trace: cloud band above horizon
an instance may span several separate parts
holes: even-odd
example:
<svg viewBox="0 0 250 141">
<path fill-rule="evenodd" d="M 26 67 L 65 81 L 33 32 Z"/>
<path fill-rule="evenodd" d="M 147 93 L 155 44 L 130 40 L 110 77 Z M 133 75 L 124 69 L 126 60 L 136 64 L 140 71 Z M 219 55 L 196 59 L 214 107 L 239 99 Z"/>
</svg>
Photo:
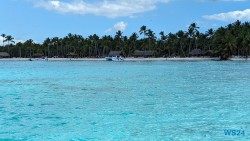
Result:
<svg viewBox="0 0 250 141">
<path fill-rule="evenodd" d="M 247 10 L 239 11 L 235 11 L 224 13 L 215 14 L 211 15 L 207 15 L 203 16 L 203 18 L 211 20 L 215 20 L 227 22 L 230 22 L 238 20 L 245 21 L 249 21 L 250 19 L 250 9 L 245 9 Z"/>
<path fill-rule="evenodd" d="M 83 15 L 87 14 L 91 14 L 99 16 L 104 16 L 109 18 L 126 17 L 130 17 L 135 16 L 135 14 L 143 13 L 149 11 L 155 10 L 157 6 L 155 5 L 158 3 L 167 3 L 171 0 L 111 0 L 102 0 L 98 2 L 87 2 L 83 0 L 73 0 L 69 2 L 63 2 L 60 0 L 40 0 L 36 1 L 33 1 L 35 7 L 39 7 L 44 8 L 47 10 L 55 11 L 64 14 L 79 14 Z"/>
</svg>

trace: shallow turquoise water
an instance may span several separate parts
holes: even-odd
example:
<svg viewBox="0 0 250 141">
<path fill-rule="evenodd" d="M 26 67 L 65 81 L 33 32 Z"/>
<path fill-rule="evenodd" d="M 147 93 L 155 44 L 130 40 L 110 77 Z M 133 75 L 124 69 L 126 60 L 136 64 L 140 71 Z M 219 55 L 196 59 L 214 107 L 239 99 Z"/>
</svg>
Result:
<svg viewBox="0 0 250 141">
<path fill-rule="evenodd" d="M 63 62 L 42 62 L 36 61 L 28 62 L 17 62 L 0 61 L 0 140 L 54 140 L 58 141 L 77 140 L 152 140 L 179 141 L 228 141 L 232 140 L 243 141 L 250 140 L 250 62 L 214 62 L 210 61 L 198 62 L 165 62 L 161 61 L 143 62 L 68 61 Z M 235 136 L 227 136 L 223 133 L 225 129 L 231 129 L 244 130 L 245 135 Z"/>
</svg>

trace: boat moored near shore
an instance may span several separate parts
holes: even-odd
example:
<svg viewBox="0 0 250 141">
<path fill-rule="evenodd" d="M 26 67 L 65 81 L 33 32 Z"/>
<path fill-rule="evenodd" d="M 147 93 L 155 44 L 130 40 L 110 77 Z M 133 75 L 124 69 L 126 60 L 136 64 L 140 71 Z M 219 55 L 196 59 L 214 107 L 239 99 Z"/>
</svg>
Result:
<svg viewBox="0 0 250 141">
<path fill-rule="evenodd" d="M 109 57 L 105 57 L 105 60 L 108 61 L 124 61 L 124 57 L 122 57 L 122 52 L 120 51 L 110 51 L 109 55 L 107 56 Z"/>
<path fill-rule="evenodd" d="M 107 56 L 109 57 L 105 57 L 106 61 L 124 61 L 124 58 L 121 56 Z"/>
</svg>

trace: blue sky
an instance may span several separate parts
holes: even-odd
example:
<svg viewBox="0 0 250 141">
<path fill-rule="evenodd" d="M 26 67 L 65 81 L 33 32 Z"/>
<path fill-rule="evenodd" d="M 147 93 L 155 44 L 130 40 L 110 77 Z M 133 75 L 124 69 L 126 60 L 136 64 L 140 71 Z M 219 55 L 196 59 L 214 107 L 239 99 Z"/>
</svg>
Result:
<svg viewBox="0 0 250 141">
<path fill-rule="evenodd" d="M 122 30 L 124 35 L 130 36 L 134 32 L 138 32 L 141 26 L 144 25 L 153 30 L 158 37 L 160 31 L 164 31 L 166 34 L 170 32 L 174 33 L 181 29 L 186 31 L 188 27 L 191 23 L 196 22 L 200 28 L 200 31 L 204 32 L 209 28 L 217 29 L 218 27 L 226 25 L 237 20 L 238 19 L 242 21 L 250 21 L 250 0 L 0 0 L 0 14 L 2 14 L 0 21 L 0 34 L 12 35 L 16 41 L 24 41 L 28 39 L 32 39 L 41 44 L 46 37 L 63 37 L 70 33 L 83 35 L 85 38 L 92 34 L 98 34 L 99 36 L 108 35 L 114 35 L 117 30 Z M 2 39 L 0 36 L 0 42 Z"/>
</svg>

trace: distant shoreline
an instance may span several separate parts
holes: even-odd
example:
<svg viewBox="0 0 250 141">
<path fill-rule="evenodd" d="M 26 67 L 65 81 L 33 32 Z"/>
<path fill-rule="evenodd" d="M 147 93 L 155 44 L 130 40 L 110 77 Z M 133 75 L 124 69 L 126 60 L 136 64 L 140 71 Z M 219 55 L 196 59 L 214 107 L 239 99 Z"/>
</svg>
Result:
<svg viewBox="0 0 250 141">
<path fill-rule="evenodd" d="M 125 58 L 124 61 L 217 61 L 220 59 L 218 58 L 196 57 L 178 58 L 132 58 L 128 57 L 130 58 Z M 105 58 L 48 58 L 48 61 L 106 61 Z M 0 58 L 0 61 L 29 61 L 29 58 Z M 229 61 L 250 61 L 250 58 L 246 59 L 247 58 L 230 58 Z M 37 59 L 38 61 L 40 60 L 38 59 Z"/>
</svg>

